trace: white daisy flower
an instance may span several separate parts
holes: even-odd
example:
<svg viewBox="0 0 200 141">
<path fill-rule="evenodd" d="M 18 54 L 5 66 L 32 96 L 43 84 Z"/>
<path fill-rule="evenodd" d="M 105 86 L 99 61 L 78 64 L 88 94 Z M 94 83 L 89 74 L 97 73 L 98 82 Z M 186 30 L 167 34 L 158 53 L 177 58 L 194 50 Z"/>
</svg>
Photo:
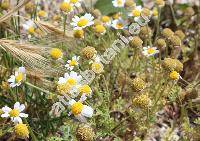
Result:
<svg viewBox="0 0 200 141">
<path fill-rule="evenodd" d="M 10 117 L 12 121 L 16 124 L 18 123 L 22 123 L 22 119 L 20 119 L 24 117 L 25 118 L 29 117 L 27 116 L 29 115 L 21 112 L 25 109 L 25 105 L 23 104 L 18 103 L 20 102 L 16 102 L 14 105 L 14 109 L 12 109 L 7 106 L 3 107 L 2 110 L 4 112 L 1 116 L 2 118 L 6 118 Z"/>
<path fill-rule="evenodd" d="M 79 63 L 78 62 L 80 57 L 78 56 L 79 57 L 75 56 L 73 57 L 72 58 L 72 59 L 67 61 L 67 64 L 64 66 L 68 68 L 66 69 L 73 70 L 76 65 L 77 67 Z"/>
<path fill-rule="evenodd" d="M 132 11 L 128 13 L 128 16 L 135 17 L 140 17 L 142 10 L 142 6 L 136 6 Z"/>
<path fill-rule="evenodd" d="M 64 0 L 64 2 L 70 3 L 74 6 L 79 7 L 81 6 L 81 2 L 84 0 Z"/>
<path fill-rule="evenodd" d="M 79 85 L 82 79 L 82 76 L 77 74 L 76 72 L 72 71 L 68 74 L 68 73 L 63 74 L 65 75 L 64 76 L 66 80 L 66 82 L 70 84 L 72 86 Z"/>
<path fill-rule="evenodd" d="M 74 28 L 75 30 L 79 30 L 85 28 L 94 24 L 93 18 L 94 20 L 94 18 L 91 14 L 87 13 L 85 15 L 81 17 L 75 16 L 74 17 L 72 20 L 73 22 L 71 24 Z"/>
<path fill-rule="evenodd" d="M 80 101 L 77 102 L 73 99 L 68 102 L 68 103 L 71 110 L 70 114 L 71 112 L 75 117 L 81 121 L 85 121 L 85 117 L 91 118 L 93 115 L 93 109 L 89 106 L 82 104 L 82 102 Z"/>
<path fill-rule="evenodd" d="M 148 46 L 149 47 L 143 47 L 143 52 L 142 53 L 146 56 L 148 57 L 153 56 L 158 53 L 159 53 L 159 51 L 156 47 L 152 47 Z"/>
<path fill-rule="evenodd" d="M 25 22 L 22 26 L 25 31 L 29 34 L 34 34 L 35 33 L 36 25 L 32 20 L 29 20 Z"/>
<path fill-rule="evenodd" d="M 103 23 L 103 25 L 110 27 L 112 22 L 112 19 L 108 16 L 103 16 L 102 15 L 101 20 Z"/>
<path fill-rule="evenodd" d="M 124 7 L 126 1 L 124 0 L 113 0 L 112 2 L 114 7 Z"/>
<path fill-rule="evenodd" d="M 95 58 L 93 58 L 93 60 L 88 63 L 92 65 L 91 66 L 92 71 L 93 71 L 98 74 L 103 72 L 104 71 L 104 67 L 102 63 L 101 62 L 101 58 L 99 56 L 95 56 Z"/>
<path fill-rule="evenodd" d="M 15 72 L 15 75 L 11 75 L 9 79 L 8 80 L 9 84 L 10 82 L 10 87 L 13 87 L 11 88 L 18 86 L 20 86 L 23 81 L 25 81 L 26 78 L 25 69 L 24 67 L 20 67 L 19 66 L 18 71 Z"/>
<path fill-rule="evenodd" d="M 125 21 L 121 19 L 116 19 L 118 20 L 114 20 L 113 19 L 112 24 L 111 26 L 115 29 L 124 29 L 125 27 Z"/>
</svg>

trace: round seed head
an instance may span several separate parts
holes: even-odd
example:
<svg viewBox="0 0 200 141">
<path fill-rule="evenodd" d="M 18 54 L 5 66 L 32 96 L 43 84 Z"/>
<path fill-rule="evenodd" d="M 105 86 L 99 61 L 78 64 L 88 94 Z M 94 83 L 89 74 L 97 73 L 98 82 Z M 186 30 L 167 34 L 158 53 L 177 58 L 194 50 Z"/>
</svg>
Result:
<svg viewBox="0 0 200 141">
<path fill-rule="evenodd" d="M 143 42 L 140 37 L 136 36 L 134 36 L 130 43 L 130 44 L 133 48 L 138 47 L 142 47 Z"/>
<path fill-rule="evenodd" d="M 172 36 L 173 34 L 174 36 L 174 32 L 170 29 L 168 28 L 166 28 L 162 31 L 162 35 L 166 38 L 168 38 Z"/>
<path fill-rule="evenodd" d="M 76 135 L 78 141 L 93 141 L 95 136 L 95 134 L 93 130 L 90 126 L 86 125 L 81 125 L 81 126 L 77 128 Z"/>
<path fill-rule="evenodd" d="M 88 59 L 88 60 L 93 58 L 94 55 L 96 55 L 96 51 L 97 52 L 94 47 L 88 46 L 82 49 L 81 53 L 84 58 Z"/>
<path fill-rule="evenodd" d="M 181 44 L 181 40 L 178 36 L 174 35 L 170 37 L 169 40 L 171 44 L 171 45 L 176 46 L 180 46 Z"/>
<path fill-rule="evenodd" d="M 148 27 L 146 26 L 144 26 L 140 28 L 140 32 L 139 35 L 142 39 L 146 39 L 151 38 L 152 34 L 152 30 Z"/>
<path fill-rule="evenodd" d="M 175 33 L 176 37 L 177 35 L 182 41 L 185 37 L 185 35 L 182 30 L 177 30 Z"/>
<path fill-rule="evenodd" d="M 183 69 L 183 65 L 179 60 L 170 58 L 165 58 L 163 62 L 163 67 L 168 71 L 174 71 L 181 72 Z"/>
<path fill-rule="evenodd" d="M 146 84 L 143 79 L 136 77 L 138 78 L 134 78 L 132 81 L 132 87 L 134 91 L 139 92 L 137 91 L 142 91 L 144 89 Z"/>
</svg>

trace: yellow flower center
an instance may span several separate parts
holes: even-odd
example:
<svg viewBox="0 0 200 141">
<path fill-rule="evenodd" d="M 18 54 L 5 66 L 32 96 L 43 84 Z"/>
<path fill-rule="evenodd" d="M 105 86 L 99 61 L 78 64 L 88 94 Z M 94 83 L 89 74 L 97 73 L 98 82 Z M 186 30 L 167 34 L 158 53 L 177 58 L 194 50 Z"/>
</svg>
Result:
<svg viewBox="0 0 200 141">
<path fill-rule="evenodd" d="M 9 113 L 11 117 L 18 117 L 20 112 L 18 111 L 20 110 L 14 109 L 9 112 Z"/>
<path fill-rule="evenodd" d="M 64 2 L 62 4 L 61 2 L 60 9 L 61 11 L 66 12 L 70 12 L 72 10 L 72 6 L 68 3 Z"/>
<path fill-rule="evenodd" d="M 91 93 L 91 89 L 89 85 L 84 85 L 80 87 L 79 90 L 82 95 L 83 93 L 86 94 L 90 94 Z"/>
<path fill-rule="evenodd" d="M 148 54 L 151 54 L 155 53 L 155 49 L 151 48 L 150 48 L 147 50 Z"/>
<path fill-rule="evenodd" d="M 169 76 L 172 80 L 178 80 L 179 78 L 179 73 L 175 71 L 172 71 Z"/>
<path fill-rule="evenodd" d="M 30 34 L 34 34 L 35 30 L 34 27 L 29 27 L 28 32 Z"/>
<path fill-rule="evenodd" d="M 76 66 L 77 64 L 78 63 L 74 60 L 70 60 L 72 61 L 68 64 L 71 66 Z"/>
<path fill-rule="evenodd" d="M 38 16 L 43 17 L 45 17 L 46 13 L 44 10 L 42 10 L 38 12 Z"/>
<path fill-rule="evenodd" d="M 77 25 L 80 27 L 86 26 L 88 24 L 88 20 L 84 18 L 80 19 L 80 21 L 78 21 Z"/>
<path fill-rule="evenodd" d="M 121 6 L 123 4 L 122 1 L 123 0 L 117 0 L 117 4 Z"/>
<path fill-rule="evenodd" d="M 108 16 L 104 16 L 101 18 L 102 22 L 106 23 L 110 21 L 110 18 Z"/>
<path fill-rule="evenodd" d="M 103 66 L 99 63 L 93 63 L 92 66 L 92 70 L 96 73 L 101 73 L 103 70 Z"/>
<path fill-rule="evenodd" d="M 139 17 L 141 13 L 139 10 L 134 10 L 133 9 L 132 14 L 134 17 Z"/>
<path fill-rule="evenodd" d="M 57 91 L 61 94 L 65 94 L 69 93 L 70 88 L 71 90 L 71 85 L 69 83 L 65 83 L 63 84 L 59 84 L 57 87 Z"/>
<path fill-rule="evenodd" d="M 117 29 L 122 29 L 123 28 L 123 24 L 121 23 L 117 23 L 116 26 Z"/>
<path fill-rule="evenodd" d="M 105 32 L 106 29 L 105 28 L 103 25 L 96 25 L 95 28 L 95 32 L 100 33 L 101 33 Z"/>
<path fill-rule="evenodd" d="M 57 48 L 53 48 L 52 50 L 51 48 L 50 54 L 53 59 L 58 59 L 62 57 L 62 55 L 63 55 L 61 50 Z"/>
<path fill-rule="evenodd" d="M 73 34 L 75 38 L 83 38 L 84 36 L 84 31 L 82 30 L 75 30 Z"/>
<path fill-rule="evenodd" d="M 18 83 L 23 80 L 23 73 L 19 73 L 15 78 L 15 81 Z"/>
<path fill-rule="evenodd" d="M 71 85 L 72 86 L 76 85 L 76 80 L 72 78 L 69 78 L 67 81 L 67 83 Z"/>
<path fill-rule="evenodd" d="M 29 137 L 29 131 L 26 124 L 20 123 L 16 125 L 15 126 L 15 132 L 17 136 L 21 138 L 25 138 Z"/>
<path fill-rule="evenodd" d="M 83 104 L 80 102 L 75 102 L 71 107 L 71 112 L 75 115 L 76 115 L 80 114 L 83 108 Z"/>
<path fill-rule="evenodd" d="M 70 0 L 70 2 L 74 4 L 78 2 L 78 0 Z"/>
</svg>

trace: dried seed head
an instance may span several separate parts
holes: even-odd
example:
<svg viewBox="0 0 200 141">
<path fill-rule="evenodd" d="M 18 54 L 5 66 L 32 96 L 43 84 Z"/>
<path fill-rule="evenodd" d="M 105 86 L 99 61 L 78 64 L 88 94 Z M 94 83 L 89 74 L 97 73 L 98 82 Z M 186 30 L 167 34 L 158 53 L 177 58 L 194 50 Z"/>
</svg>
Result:
<svg viewBox="0 0 200 141">
<path fill-rule="evenodd" d="M 171 44 L 171 45 L 176 46 L 180 46 L 181 44 L 181 40 L 178 36 L 174 35 L 170 37 L 169 40 Z"/>
<path fill-rule="evenodd" d="M 165 1 L 163 0 L 156 0 L 155 2 L 158 6 L 162 7 L 165 6 Z"/>
<path fill-rule="evenodd" d="M 1 2 L 1 8 L 4 10 L 8 10 L 10 7 L 10 2 L 7 0 L 3 0 L 5 1 Z"/>
<path fill-rule="evenodd" d="M 182 30 L 177 30 L 175 33 L 176 37 L 177 35 L 182 41 L 185 37 L 185 35 Z"/>
<path fill-rule="evenodd" d="M 130 77 L 124 73 L 120 72 L 117 78 L 117 84 L 119 84 L 119 86 L 122 86 L 127 83 L 127 84 L 131 84 L 132 81 Z"/>
<path fill-rule="evenodd" d="M 125 7 L 129 8 L 129 7 L 133 8 L 135 6 L 135 2 L 132 0 L 126 0 L 125 5 Z"/>
<path fill-rule="evenodd" d="M 150 28 L 146 26 L 144 26 L 140 28 L 140 32 L 139 35 L 142 39 L 146 39 L 151 38 L 152 34 L 152 32 Z"/>
<path fill-rule="evenodd" d="M 172 36 L 173 34 L 174 36 L 174 32 L 170 29 L 168 28 L 164 28 L 166 29 L 163 29 L 162 34 L 165 38 L 168 38 Z"/>
<path fill-rule="evenodd" d="M 78 140 L 79 141 L 93 141 L 95 136 L 95 134 L 93 130 L 90 126 L 86 125 L 81 125 L 81 126 L 77 128 L 76 135 L 76 136 Z"/>
<path fill-rule="evenodd" d="M 142 14 L 146 16 L 150 16 L 151 12 L 148 8 L 144 8 L 143 7 Z"/>
<path fill-rule="evenodd" d="M 93 58 L 95 56 L 97 52 L 94 47 L 88 46 L 84 48 L 83 48 L 81 52 L 82 56 L 87 59 L 88 59 L 88 60 Z"/>
<path fill-rule="evenodd" d="M 101 16 L 101 14 L 100 10 L 96 9 L 95 8 L 92 12 L 92 14 L 93 14 L 95 18 L 97 18 Z"/>
<path fill-rule="evenodd" d="M 80 30 L 74 30 L 73 35 L 74 37 L 79 39 L 84 38 L 84 32 L 81 28 Z"/>
<path fill-rule="evenodd" d="M 174 71 L 181 72 L 183 69 L 183 65 L 179 60 L 170 58 L 165 58 L 163 62 L 163 66 L 166 70 L 170 71 Z"/>
<path fill-rule="evenodd" d="M 134 36 L 130 43 L 130 45 L 134 48 L 138 47 L 142 47 L 143 42 L 140 37 L 136 36 Z"/>
<path fill-rule="evenodd" d="M 98 25 L 102 25 L 102 21 L 98 19 L 95 19 L 94 22 L 94 26 Z"/>
<path fill-rule="evenodd" d="M 146 93 L 142 94 L 133 99 L 133 101 L 132 101 L 134 106 L 137 107 L 142 108 L 143 109 L 148 107 L 151 106 L 151 100 L 148 95 L 149 94 Z"/>
<path fill-rule="evenodd" d="M 184 15 L 187 16 L 193 16 L 195 13 L 194 9 L 191 7 L 189 7 L 185 9 Z"/>
<path fill-rule="evenodd" d="M 144 89 L 146 84 L 143 79 L 139 78 L 135 78 L 132 80 L 132 84 L 131 84 L 134 91 L 139 92 L 137 91 L 142 91 Z"/>
<path fill-rule="evenodd" d="M 28 138 L 29 136 L 29 131 L 27 125 L 22 123 L 18 123 L 20 124 L 15 125 L 15 135 L 16 133 L 17 137 L 22 138 L 25 139 L 23 138 Z"/>
<path fill-rule="evenodd" d="M 30 2 L 26 4 L 25 7 L 25 11 L 30 14 L 32 14 L 33 13 L 35 8 L 35 4 L 32 2 Z"/>
<path fill-rule="evenodd" d="M 166 43 L 164 39 L 158 39 L 156 42 L 156 46 L 160 49 L 165 48 L 166 47 Z"/>
<path fill-rule="evenodd" d="M 10 87 L 9 88 L 9 83 L 8 82 L 2 81 L 1 88 L 4 92 L 5 91 L 9 89 Z"/>
</svg>

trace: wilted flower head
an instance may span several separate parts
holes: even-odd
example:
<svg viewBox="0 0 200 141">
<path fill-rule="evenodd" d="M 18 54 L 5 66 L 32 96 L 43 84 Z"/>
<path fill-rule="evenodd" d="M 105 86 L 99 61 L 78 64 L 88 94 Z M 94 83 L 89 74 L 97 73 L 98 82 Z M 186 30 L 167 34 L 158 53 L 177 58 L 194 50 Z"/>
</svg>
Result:
<svg viewBox="0 0 200 141">
<path fill-rule="evenodd" d="M 30 14 L 32 14 L 34 12 L 35 8 L 35 3 L 31 2 L 28 2 L 25 6 L 25 11 Z"/>
<path fill-rule="evenodd" d="M 134 8 L 136 5 L 134 1 L 132 0 L 126 0 L 125 5 L 125 7 L 130 8 Z"/>
<path fill-rule="evenodd" d="M 160 49 L 165 48 L 166 47 L 166 43 L 164 39 L 158 39 L 156 42 L 156 46 Z"/>
<path fill-rule="evenodd" d="M 142 94 L 133 99 L 133 101 L 132 101 L 134 106 L 136 107 L 143 108 L 141 109 L 146 108 L 151 106 L 151 100 L 148 95 L 149 94 L 145 93 L 143 94 Z"/>
<path fill-rule="evenodd" d="M 93 141 L 95 136 L 95 134 L 93 130 L 90 126 L 86 125 L 82 125 L 78 127 L 76 132 L 76 136 L 78 140 L 79 141 Z"/>
<path fill-rule="evenodd" d="M 155 0 L 155 3 L 160 7 L 166 6 L 165 5 L 165 1 L 163 0 Z"/>
<path fill-rule="evenodd" d="M 101 11 L 98 9 L 94 9 L 92 12 L 93 16 L 96 18 L 100 17 L 101 15 Z"/>
<path fill-rule="evenodd" d="M 170 58 L 165 58 L 163 62 L 163 67 L 169 71 L 174 71 L 181 72 L 183 69 L 183 65 L 179 60 Z"/>
<path fill-rule="evenodd" d="M 145 88 L 146 84 L 144 81 L 145 80 L 140 79 L 142 78 L 137 77 L 133 79 L 131 84 L 134 91 L 138 91 L 136 92 L 143 90 Z"/>
<path fill-rule="evenodd" d="M 87 60 L 94 58 L 92 57 L 96 56 L 97 51 L 96 51 L 94 47 L 88 46 L 84 48 L 83 48 L 81 52 L 82 56 L 87 59 L 89 59 Z"/>
<path fill-rule="evenodd" d="M 140 31 L 139 36 L 143 39 L 147 39 L 151 37 L 152 35 L 152 31 L 149 27 L 145 26 L 144 26 L 140 28 Z"/>
<path fill-rule="evenodd" d="M 61 3 L 60 6 L 60 10 L 65 13 L 68 13 L 73 11 L 73 7 L 71 3 L 67 2 L 65 2 L 65 1 Z"/>
<path fill-rule="evenodd" d="M 169 39 L 170 42 L 172 46 L 181 46 L 181 40 L 178 36 L 174 35 L 172 35 Z"/>
<path fill-rule="evenodd" d="M 190 17 L 188 16 L 193 16 L 195 13 L 194 9 L 191 7 L 187 7 L 184 12 L 184 15 Z"/>
<path fill-rule="evenodd" d="M 1 2 L 1 8 L 4 10 L 8 10 L 10 8 L 10 4 L 9 0 L 5 0 Z"/>
<path fill-rule="evenodd" d="M 142 47 L 143 42 L 139 36 L 135 36 L 131 38 L 133 39 L 130 41 L 130 45 L 134 48 L 138 47 Z"/>
<path fill-rule="evenodd" d="M 84 38 L 84 31 L 81 29 L 77 30 L 74 30 L 73 33 L 74 37 L 80 39 L 80 38 Z"/>
<path fill-rule="evenodd" d="M 27 125 L 22 123 L 20 123 L 16 125 L 15 126 L 14 130 L 17 137 L 24 139 L 29 137 L 29 131 Z"/>
<path fill-rule="evenodd" d="M 94 27 L 94 31 L 98 34 L 101 34 L 102 35 L 106 33 L 106 28 L 102 25 L 97 25 Z"/>
<path fill-rule="evenodd" d="M 170 38 L 173 34 L 174 36 L 174 33 L 171 29 L 167 28 L 165 28 L 164 30 L 163 28 L 162 35 L 166 38 Z"/>
<path fill-rule="evenodd" d="M 185 35 L 182 30 L 177 30 L 175 33 L 176 37 L 177 35 L 182 41 L 185 37 Z"/>
</svg>

